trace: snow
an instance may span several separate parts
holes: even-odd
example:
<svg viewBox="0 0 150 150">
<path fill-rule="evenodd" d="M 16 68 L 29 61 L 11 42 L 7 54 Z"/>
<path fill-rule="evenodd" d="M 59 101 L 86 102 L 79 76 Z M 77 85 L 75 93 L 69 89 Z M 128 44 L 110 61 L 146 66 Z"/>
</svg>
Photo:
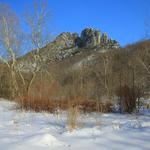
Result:
<svg viewBox="0 0 150 150">
<path fill-rule="evenodd" d="M 60 142 L 55 138 L 55 137 L 47 133 L 43 134 L 41 134 L 37 135 L 39 134 L 32 135 L 26 138 L 25 139 L 25 143 L 28 144 L 32 145 L 33 143 L 33 145 L 46 146 L 52 146 L 50 147 L 60 146 L 64 144 Z"/>
<path fill-rule="evenodd" d="M 97 150 L 134 150 L 150 150 L 150 111 L 142 110 L 141 115 L 137 115 L 133 114 L 132 115 L 126 114 L 101 114 L 97 113 L 85 114 L 81 114 L 81 115 L 78 121 L 79 127 L 71 132 L 67 130 L 68 128 L 66 124 L 67 120 L 66 113 L 62 112 L 59 116 L 55 114 L 51 114 L 44 112 L 39 113 L 31 112 L 27 112 L 16 109 L 16 103 L 0 99 L 0 150 L 24 150 L 28 149 L 33 150 L 70 150 L 88 150 L 92 149 Z"/>
</svg>

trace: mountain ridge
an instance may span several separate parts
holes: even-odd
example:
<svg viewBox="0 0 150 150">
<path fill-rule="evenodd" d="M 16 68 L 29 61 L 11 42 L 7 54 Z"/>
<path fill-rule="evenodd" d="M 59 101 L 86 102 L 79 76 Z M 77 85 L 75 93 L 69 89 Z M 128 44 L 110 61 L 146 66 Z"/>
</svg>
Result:
<svg viewBox="0 0 150 150">
<path fill-rule="evenodd" d="M 40 49 L 39 54 L 41 58 L 41 61 L 46 64 L 52 62 L 61 61 L 69 57 L 73 57 L 75 55 L 79 53 L 83 53 L 89 51 L 93 51 L 93 54 L 95 51 L 99 51 L 102 52 L 107 51 L 111 49 L 117 49 L 120 47 L 119 43 L 115 40 L 110 39 L 106 33 L 102 33 L 98 30 L 93 28 L 84 28 L 86 29 L 82 30 L 81 35 L 79 35 L 76 33 L 64 32 L 57 36 L 54 41 L 48 44 L 42 48 Z M 36 65 L 34 60 L 34 56 L 36 52 L 36 50 L 34 50 L 21 57 L 20 61 L 19 62 L 19 66 L 21 69 L 22 70 L 27 71 L 31 71 Z"/>
</svg>

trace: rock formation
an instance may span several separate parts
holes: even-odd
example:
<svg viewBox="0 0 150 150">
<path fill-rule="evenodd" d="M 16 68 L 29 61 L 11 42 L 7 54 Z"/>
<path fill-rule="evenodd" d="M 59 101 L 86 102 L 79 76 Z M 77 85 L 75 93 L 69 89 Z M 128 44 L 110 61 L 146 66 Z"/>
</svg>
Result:
<svg viewBox="0 0 150 150">
<path fill-rule="evenodd" d="M 109 41 L 107 33 L 103 33 L 101 37 L 101 43 L 102 45 L 106 45 L 110 42 Z"/>
<path fill-rule="evenodd" d="M 96 51 L 106 51 L 113 48 L 119 48 L 119 44 L 117 41 L 110 39 L 106 33 L 102 33 L 98 30 L 91 28 L 87 28 L 82 31 L 80 36 L 76 33 L 64 32 L 57 36 L 55 40 L 47 45 L 45 47 L 41 48 L 40 53 L 41 60 L 43 61 L 43 64 L 47 64 L 49 62 L 61 61 L 67 58 L 72 57 L 77 54 L 79 54 L 83 52 L 92 51 L 93 51 L 93 54 Z M 31 70 L 35 68 L 33 67 L 36 65 L 34 61 L 34 57 L 35 51 L 32 51 L 21 58 L 20 57 L 19 65 L 22 70 L 26 71 L 26 72 Z"/>
<path fill-rule="evenodd" d="M 97 30 L 91 28 L 88 28 L 84 29 L 81 33 L 81 37 L 80 37 L 82 42 L 82 46 L 85 47 L 91 47 L 95 46 L 100 45 L 100 32 Z"/>
<path fill-rule="evenodd" d="M 59 45 L 60 45 L 62 49 L 75 47 L 76 45 L 76 41 L 78 37 L 78 34 L 76 33 L 65 32 L 61 33 L 58 37 L 57 36 L 54 42 L 59 43 Z"/>
<path fill-rule="evenodd" d="M 62 33 L 56 38 L 54 42 L 58 43 L 61 49 L 67 49 L 75 47 L 82 48 L 88 48 L 97 47 L 95 46 L 106 48 L 108 49 L 113 48 L 117 48 L 119 47 L 119 43 L 117 41 L 110 39 L 106 33 L 102 33 L 102 36 L 100 32 L 101 31 L 91 28 L 86 28 L 81 32 L 81 36 L 77 36 L 79 35 L 76 33 L 72 33 L 66 32 Z"/>
</svg>

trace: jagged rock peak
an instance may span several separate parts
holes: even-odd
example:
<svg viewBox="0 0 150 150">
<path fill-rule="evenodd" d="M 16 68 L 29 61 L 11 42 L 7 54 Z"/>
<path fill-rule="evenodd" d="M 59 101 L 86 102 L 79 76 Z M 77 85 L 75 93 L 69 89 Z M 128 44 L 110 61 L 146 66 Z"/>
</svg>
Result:
<svg viewBox="0 0 150 150">
<path fill-rule="evenodd" d="M 76 46 L 76 41 L 78 37 L 78 34 L 76 33 L 64 32 L 62 33 L 58 36 L 56 38 L 54 42 L 58 42 L 59 44 L 59 46 L 60 44 L 62 48 L 71 48 Z"/>
<path fill-rule="evenodd" d="M 106 44 L 110 41 L 109 40 L 107 33 L 103 33 L 101 37 L 101 44 Z"/>
<path fill-rule="evenodd" d="M 112 48 L 119 48 L 119 43 L 117 41 L 110 39 L 106 33 L 102 33 L 98 30 L 93 28 L 86 28 L 81 32 L 81 36 L 80 36 L 76 33 L 64 32 L 59 35 L 55 40 L 55 42 L 59 43 L 59 47 L 61 44 L 61 49 L 66 49 L 75 47 L 84 48 L 88 48 L 95 47 L 95 46 L 107 48 L 107 49 Z"/>
<path fill-rule="evenodd" d="M 100 45 L 100 38 L 101 36 L 100 31 L 92 28 L 88 28 L 84 29 L 81 33 L 81 37 L 80 37 L 82 41 L 82 46 L 85 47 L 91 47 L 95 46 Z"/>
</svg>

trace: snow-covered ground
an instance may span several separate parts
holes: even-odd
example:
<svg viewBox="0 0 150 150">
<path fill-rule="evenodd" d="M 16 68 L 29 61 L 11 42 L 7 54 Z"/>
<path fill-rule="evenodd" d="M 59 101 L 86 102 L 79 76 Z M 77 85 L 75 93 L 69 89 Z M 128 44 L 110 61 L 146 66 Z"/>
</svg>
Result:
<svg viewBox="0 0 150 150">
<path fill-rule="evenodd" d="M 71 132 L 67 131 L 66 121 L 67 121 L 65 113 L 61 113 L 59 116 L 52 114 L 45 113 L 23 112 L 19 110 L 15 110 L 15 103 L 14 103 L 0 99 L 0 150 L 55 150 L 110 150 L 150 150 L 150 113 L 147 112 L 146 115 L 138 115 L 140 116 L 132 115 L 108 114 L 94 114 L 81 115 L 79 122 L 79 128 Z"/>
</svg>

